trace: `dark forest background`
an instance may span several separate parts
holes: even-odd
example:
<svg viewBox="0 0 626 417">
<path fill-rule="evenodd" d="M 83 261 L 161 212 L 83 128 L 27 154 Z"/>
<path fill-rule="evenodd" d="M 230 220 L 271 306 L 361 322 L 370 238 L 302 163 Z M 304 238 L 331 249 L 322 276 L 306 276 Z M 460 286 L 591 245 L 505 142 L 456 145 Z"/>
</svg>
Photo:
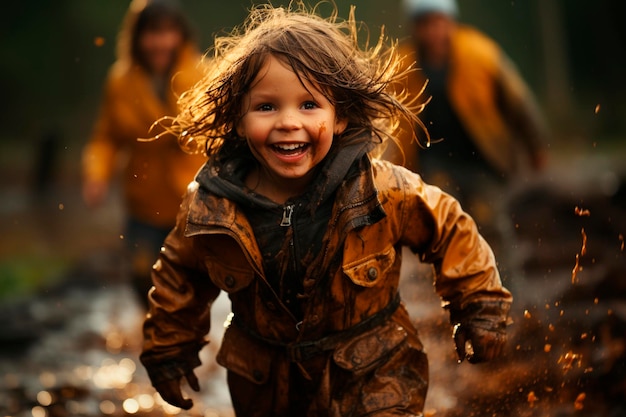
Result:
<svg viewBox="0 0 626 417">
<path fill-rule="evenodd" d="M 572 135 L 603 140 L 618 140 L 625 128 L 626 65 L 626 2 L 618 0 L 600 0 L 593 2 L 577 0 L 460 0 L 461 20 L 478 27 L 498 41 L 516 63 L 538 97 L 549 118 L 556 140 L 565 140 Z M 88 137 L 97 109 L 105 74 L 114 57 L 116 35 L 128 5 L 126 0 L 33 0 L 5 2 L 0 19 L 0 43 L 1 47 L 0 84 L 3 105 L 0 138 L 1 142 L 32 142 L 47 130 L 56 130 L 68 146 L 80 146 Z M 211 46 L 213 37 L 242 22 L 251 3 L 247 1 L 183 0 L 182 4 L 188 12 L 195 27 L 200 45 L 204 49 Z M 365 23 L 375 38 L 383 24 L 392 38 L 406 35 L 399 0 L 336 0 L 341 16 L 346 16 L 350 4 L 357 5 L 357 18 Z M 600 103 L 600 110 L 596 115 L 595 108 Z M 102 46 L 95 39 L 104 39 Z"/>
</svg>

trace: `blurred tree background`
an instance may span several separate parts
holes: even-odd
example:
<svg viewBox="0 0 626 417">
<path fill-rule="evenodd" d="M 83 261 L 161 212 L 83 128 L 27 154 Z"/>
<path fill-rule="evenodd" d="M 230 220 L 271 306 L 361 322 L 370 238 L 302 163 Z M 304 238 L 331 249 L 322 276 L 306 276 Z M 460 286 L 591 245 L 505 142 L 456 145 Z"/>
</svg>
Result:
<svg viewBox="0 0 626 417">
<path fill-rule="evenodd" d="M 65 252 L 69 262 L 80 252 L 100 244 L 99 235 L 114 235 L 113 220 L 100 212 L 81 222 L 80 217 L 86 214 L 78 193 L 80 150 L 90 134 L 98 109 L 103 81 L 115 57 L 116 35 L 130 0 L 33 0 L 25 2 L 13 0 L 3 3 L 0 28 L 0 89 L 2 96 L 0 140 L 0 215 L 0 278 L 4 287 L 14 287 L 29 270 L 32 276 L 41 277 L 41 270 L 63 270 L 59 262 Z M 626 81 L 623 75 L 626 71 L 626 2 L 619 0 L 600 0 L 593 2 L 578 0 L 459 0 L 462 22 L 476 26 L 499 42 L 513 60 L 537 95 L 553 133 L 551 147 L 556 151 L 573 147 L 585 151 L 611 150 L 621 146 L 626 132 Z M 193 21 L 201 49 L 210 48 L 214 35 L 226 32 L 243 21 L 252 1 L 180 0 Z M 340 16 L 346 18 L 351 3 L 357 5 L 357 19 L 364 22 L 375 41 L 383 24 L 389 37 L 402 37 L 406 35 L 400 0 L 336 0 Z M 36 241 L 47 232 L 47 242 L 43 250 Z M 39 263 L 34 252 L 46 254 Z M 73 230 L 64 223 L 73 218 Z M 99 223 L 95 230 L 84 225 Z M 48 211 L 32 211 L 45 206 Z M 326 4 L 321 9 L 327 11 L 332 7 Z M 45 203 L 39 199 L 48 192 Z"/>
</svg>

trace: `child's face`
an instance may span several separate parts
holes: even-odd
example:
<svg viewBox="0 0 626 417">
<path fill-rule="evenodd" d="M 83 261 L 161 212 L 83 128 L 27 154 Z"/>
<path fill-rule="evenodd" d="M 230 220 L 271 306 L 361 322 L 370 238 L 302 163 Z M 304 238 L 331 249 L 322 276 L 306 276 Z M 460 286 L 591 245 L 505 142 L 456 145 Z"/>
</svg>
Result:
<svg viewBox="0 0 626 417">
<path fill-rule="evenodd" d="M 291 69 L 271 55 L 262 67 L 244 101 L 243 116 L 237 127 L 237 132 L 241 137 L 245 137 L 254 156 L 274 182 L 285 184 L 289 181 L 294 180 L 309 182 L 312 178 L 312 171 L 327 155 L 331 147 L 334 135 L 343 132 L 348 122 L 336 120 L 335 108 L 314 86 L 299 78 Z"/>
</svg>

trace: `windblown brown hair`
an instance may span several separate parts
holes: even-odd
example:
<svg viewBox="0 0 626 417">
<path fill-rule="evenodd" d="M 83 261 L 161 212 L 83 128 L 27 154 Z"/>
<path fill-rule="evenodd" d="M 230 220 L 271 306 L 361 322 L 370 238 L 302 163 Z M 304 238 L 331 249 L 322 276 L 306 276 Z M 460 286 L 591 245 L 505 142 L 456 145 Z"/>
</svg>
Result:
<svg viewBox="0 0 626 417">
<path fill-rule="evenodd" d="M 243 114 L 244 99 L 263 64 L 270 55 L 284 62 L 301 78 L 317 88 L 334 105 L 337 118 L 349 120 L 344 133 L 334 137 L 337 145 L 362 140 L 377 144 L 391 137 L 401 118 L 422 125 L 416 115 L 423 105 L 417 105 L 417 96 L 410 100 L 405 92 L 393 88 L 406 74 L 400 72 L 400 58 L 397 53 L 396 42 L 386 47 L 383 32 L 374 47 L 359 48 L 358 31 L 353 6 L 346 21 L 338 21 L 336 6 L 330 17 L 324 18 L 317 15 L 317 8 L 308 9 L 302 2 L 296 2 L 286 8 L 264 5 L 254 8 L 243 26 L 228 36 L 216 38 L 212 55 L 209 59 L 207 75 L 195 86 L 179 98 L 180 114 L 171 121 L 170 132 L 177 134 L 182 148 L 191 153 L 204 153 L 209 156 L 215 154 L 226 141 L 238 141 L 236 127 Z"/>
</svg>

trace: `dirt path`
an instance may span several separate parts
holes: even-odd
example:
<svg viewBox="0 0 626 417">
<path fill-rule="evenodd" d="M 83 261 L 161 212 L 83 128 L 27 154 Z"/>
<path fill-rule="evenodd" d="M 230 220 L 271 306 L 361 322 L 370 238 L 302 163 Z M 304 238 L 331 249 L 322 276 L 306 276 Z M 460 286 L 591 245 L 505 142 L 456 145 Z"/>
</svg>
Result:
<svg viewBox="0 0 626 417">
<path fill-rule="evenodd" d="M 512 213 L 517 239 L 511 248 L 526 273 L 513 283 L 516 298 L 507 357 L 490 365 L 457 364 L 446 314 L 435 295 L 428 271 L 406 252 L 402 283 L 402 297 L 416 322 L 430 358 L 431 387 L 426 405 L 427 415 L 446 416 L 614 417 L 626 415 L 626 298 L 624 240 L 626 233 L 626 188 L 618 170 L 600 169 L 603 159 L 587 169 L 595 175 L 564 175 L 562 166 L 556 175 L 528 184 L 514 196 Z M 99 213 L 88 213 L 82 208 L 75 186 L 63 188 L 34 206 L 13 187 L 4 188 L 2 197 L 17 194 L 1 208 L 5 221 L 0 230 L 14 239 L 1 241 L 5 259 L 19 253 L 61 257 L 68 261 L 58 270 L 64 275 L 36 297 L 4 301 L 0 307 L 0 415 L 18 417 L 158 415 L 232 416 L 223 369 L 213 363 L 224 321 L 229 309 L 228 299 L 221 297 L 214 308 L 213 343 L 203 351 L 203 367 L 198 370 L 203 392 L 193 395 L 195 407 L 187 413 L 166 405 L 154 394 L 144 370 L 138 363 L 142 311 L 120 275 L 118 245 L 119 209 L 114 199 Z"/>
</svg>

